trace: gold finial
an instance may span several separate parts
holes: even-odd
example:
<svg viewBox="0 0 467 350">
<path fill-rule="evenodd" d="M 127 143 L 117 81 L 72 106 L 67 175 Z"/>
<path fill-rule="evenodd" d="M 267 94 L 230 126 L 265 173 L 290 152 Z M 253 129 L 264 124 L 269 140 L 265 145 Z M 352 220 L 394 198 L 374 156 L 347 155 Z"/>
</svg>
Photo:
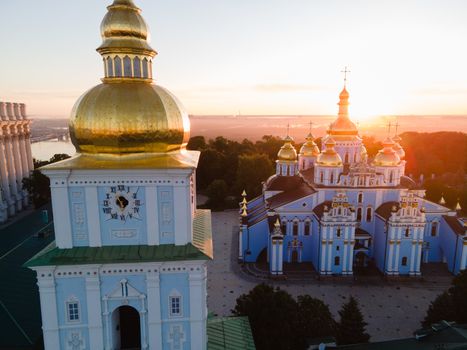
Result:
<svg viewBox="0 0 467 350">
<path fill-rule="evenodd" d="M 242 217 L 246 217 L 247 216 L 247 212 L 246 209 L 243 209 L 242 213 L 241 214 Z"/>
<path fill-rule="evenodd" d="M 247 208 L 246 204 L 244 202 L 241 207 L 242 210 L 246 210 Z"/>
<path fill-rule="evenodd" d="M 243 198 L 241 203 L 243 204 L 247 204 L 247 201 L 245 197 Z"/>
<path fill-rule="evenodd" d="M 446 202 L 444 198 L 443 193 L 439 202 L 439 204 L 444 205 L 446 204 Z"/>
<path fill-rule="evenodd" d="M 459 200 L 458 198 L 457 203 L 455 209 L 457 211 L 458 211 L 462 210 L 462 206 L 461 208 Z"/>
<path fill-rule="evenodd" d="M 246 189 L 244 189 L 241 195 L 244 197 L 248 196 L 247 195 L 246 191 L 244 190 Z"/>
<path fill-rule="evenodd" d="M 280 223 L 279 218 L 277 218 L 275 224 L 273 225 L 277 228 L 280 228 Z"/>
</svg>

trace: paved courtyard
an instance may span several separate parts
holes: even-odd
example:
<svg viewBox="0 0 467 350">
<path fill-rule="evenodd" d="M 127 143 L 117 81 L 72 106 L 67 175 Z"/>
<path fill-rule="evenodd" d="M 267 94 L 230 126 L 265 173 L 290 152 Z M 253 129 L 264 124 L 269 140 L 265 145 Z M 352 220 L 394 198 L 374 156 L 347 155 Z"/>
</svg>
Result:
<svg viewBox="0 0 467 350">
<path fill-rule="evenodd" d="M 331 311 L 335 317 L 342 304 L 352 295 L 358 299 L 367 324 L 367 329 L 373 342 L 401 337 L 411 337 L 413 331 L 420 328 L 420 323 L 423 318 L 430 303 L 435 297 L 448 287 L 451 277 L 444 272 L 438 273 L 434 271 L 422 281 L 396 281 L 388 282 L 378 277 L 362 278 L 355 281 L 351 279 L 295 281 L 276 281 L 266 280 L 267 283 L 279 286 L 294 296 L 306 294 L 319 298 L 329 305 Z M 229 316 L 235 305 L 236 298 L 264 280 L 247 274 L 239 266 L 237 262 L 237 243 L 236 236 L 238 228 L 238 214 L 236 210 L 220 212 L 212 212 L 212 218 L 214 249 L 214 260 L 208 263 L 208 310 L 220 316 Z"/>
</svg>

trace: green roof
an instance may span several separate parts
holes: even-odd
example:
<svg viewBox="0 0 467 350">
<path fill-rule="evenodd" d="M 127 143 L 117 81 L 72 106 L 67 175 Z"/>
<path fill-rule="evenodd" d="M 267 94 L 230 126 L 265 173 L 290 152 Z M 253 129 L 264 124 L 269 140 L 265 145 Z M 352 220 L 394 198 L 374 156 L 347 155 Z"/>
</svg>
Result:
<svg viewBox="0 0 467 350">
<path fill-rule="evenodd" d="M 213 258 L 212 249 L 211 215 L 209 210 L 196 210 L 194 217 L 193 228 L 193 242 L 183 245 L 167 244 L 150 246 L 146 245 L 129 245 L 113 246 L 91 247 L 75 247 L 67 249 L 60 249 L 56 247 L 54 242 L 40 252 L 23 265 L 27 267 L 64 265 L 98 264 L 144 262 L 174 261 L 191 260 L 205 260 Z"/>
<path fill-rule="evenodd" d="M 254 342 L 249 322 L 247 317 L 228 317 L 224 318 L 209 318 L 207 324 L 207 335 L 208 339 L 207 350 L 236 350 L 240 349 L 245 350 L 255 350 Z"/>
</svg>

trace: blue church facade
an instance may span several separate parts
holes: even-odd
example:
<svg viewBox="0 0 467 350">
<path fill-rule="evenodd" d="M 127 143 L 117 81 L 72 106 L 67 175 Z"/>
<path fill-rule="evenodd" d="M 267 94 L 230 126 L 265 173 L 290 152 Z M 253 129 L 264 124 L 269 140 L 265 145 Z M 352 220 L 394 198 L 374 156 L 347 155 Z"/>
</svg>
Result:
<svg viewBox="0 0 467 350">
<path fill-rule="evenodd" d="M 319 275 L 352 275 L 355 268 L 374 266 L 387 276 L 421 276 L 421 263 L 446 262 L 449 271 L 456 274 L 467 267 L 467 244 L 466 225 L 456 212 L 442 205 L 424 199 L 425 190 L 404 174 L 405 166 L 405 152 L 399 143 L 401 139 L 397 135 L 384 141 L 382 148 L 373 159 L 369 159 L 364 145 L 355 124 L 350 120 L 348 112 L 349 94 L 345 87 L 340 95 L 338 116 L 322 140 L 323 148 L 319 150 L 310 132 L 298 155 L 292 144 L 293 140 L 287 136 L 276 161 L 276 173 L 263 183 L 263 194 L 249 201 L 245 198 L 241 204 L 241 223 L 239 233 L 239 261 L 248 262 L 267 261 L 271 275 L 282 275 L 284 263 L 311 263 Z"/>
</svg>

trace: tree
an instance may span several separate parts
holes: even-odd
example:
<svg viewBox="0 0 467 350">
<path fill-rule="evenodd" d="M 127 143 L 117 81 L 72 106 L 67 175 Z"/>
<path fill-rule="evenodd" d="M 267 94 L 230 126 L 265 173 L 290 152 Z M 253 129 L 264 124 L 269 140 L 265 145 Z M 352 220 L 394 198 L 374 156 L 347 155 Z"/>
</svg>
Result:
<svg viewBox="0 0 467 350">
<path fill-rule="evenodd" d="M 227 185 L 225 181 L 221 179 L 216 179 L 207 187 L 206 191 L 209 198 L 209 205 L 213 208 L 223 207 L 224 201 L 228 193 L 228 189 Z"/>
<path fill-rule="evenodd" d="M 49 202 L 51 198 L 50 189 L 50 183 L 49 178 L 42 174 L 38 168 L 59 161 L 69 158 L 71 157 L 66 154 L 56 154 L 48 161 L 38 161 L 34 160 L 34 166 L 35 170 L 33 170 L 28 178 L 23 178 L 22 183 L 23 189 L 27 190 L 35 208 L 38 208 L 45 204 Z"/>
<path fill-rule="evenodd" d="M 189 150 L 193 150 L 202 151 L 207 148 L 207 145 L 204 136 L 195 136 L 190 138 L 188 143 L 187 145 L 187 149 Z"/>
<path fill-rule="evenodd" d="M 427 311 L 427 315 L 422 323 L 423 327 L 428 327 L 432 324 L 442 320 L 451 321 L 461 324 L 467 323 L 467 270 L 463 270 L 452 280 L 452 285 L 449 290 L 438 296 L 430 305 Z"/>
<path fill-rule="evenodd" d="M 247 294 L 243 294 L 237 299 L 235 309 L 232 311 L 234 315 L 241 316 L 248 316 L 257 350 L 269 349 L 286 350 L 290 349 L 293 350 L 302 348 L 296 344 L 297 312 L 297 304 L 293 297 L 285 291 L 278 288 L 274 288 L 263 283 L 256 286 Z"/>
<path fill-rule="evenodd" d="M 301 346 L 306 346 L 306 340 L 309 339 L 331 336 L 335 335 L 336 329 L 336 323 L 327 305 L 322 301 L 316 298 L 314 298 L 308 295 L 298 296 L 298 319 L 297 336 L 302 342 Z"/>
<path fill-rule="evenodd" d="M 254 154 L 252 155 L 242 155 L 239 157 L 236 181 L 236 190 L 239 194 L 245 188 L 249 198 L 257 197 L 262 191 L 262 182 L 266 180 L 273 172 L 273 167 L 271 162 L 265 154 Z"/>
<path fill-rule="evenodd" d="M 340 320 L 337 327 L 337 340 L 339 345 L 365 343 L 367 343 L 370 337 L 368 333 L 365 332 L 365 328 L 367 324 L 364 320 L 356 299 L 351 296 L 348 302 L 342 305 L 342 309 L 338 312 L 340 316 Z"/>
<path fill-rule="evenodd" d="M 205 189 L 210 183 L 216 179 L 222 179 L 225 171 L 225 155 L 213 149 L 208 148 L 204 151 L 201 154 L 197 171 L 197 185 L 199 189 Z"/>
</svg>

